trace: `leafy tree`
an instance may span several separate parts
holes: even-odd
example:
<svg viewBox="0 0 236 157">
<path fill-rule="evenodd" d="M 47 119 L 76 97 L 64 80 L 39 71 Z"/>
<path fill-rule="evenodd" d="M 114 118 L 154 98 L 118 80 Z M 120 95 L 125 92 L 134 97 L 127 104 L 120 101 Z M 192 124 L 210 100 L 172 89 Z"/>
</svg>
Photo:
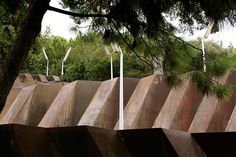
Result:
<svg viewBox="0 0 236 157">
<path fill-rule="evenodd" d="M 21 67 L 22 67 L 30 48 L 35 40 L 40 31 L 42 18 L 47 10 L 55 11 L 77 17 L 75 20 L 79 22 L 89 17 L 93 18 L 92 29 L 101 31 L 104 35 L 105 38 L 109 38 L 115 33 L 120 35 L 119 30 L 124 27 L 131 33 L 133 37 L 129 44 L 124 37 L 121 37 L 124 42 L 133 50 L 138 40 L 143 37 L 154 40 L 157 45 L 161 47 L 159 54 L 167 54 L 168 58 L 171 58 L 170 55 L 175 53 L 170 52 L 172 44 L 175 41 L 169 36 L 174 32 L 175 28 L 169 23 L 165 19 L 164 15 L 179 16 L 182 23 L 183 28 L 191 28 L 195 21 L 202 24 L 198 27 L 205 26 L 208 20 L 212 19 L 216 22 L 220 22 L 226 19 L 232 23 L 235 23 L 235 16 L 236 2 L 233 0 L 214 0 L 209 1 L 195 0 L 188 1 L 184 0 L 109 0 L 102 1 L 98 0 L 89 1 L 81 0 L 63 0 L 64 7 L 69 6 L 72 11 L 76 11 L 77 13 L 70 12 L 62 10 L 49 6 L 50 0 L 3 0 L 0 2 L 1 20 L 2 25 L 2 18 L 12 14 L 11 12 L 20 8 L 24 10 L 25 7 L 27 10 L 27 14 L 21 19 L 20 17 L 19 27 L 16 28 L 16 38 L 10 38 L 14 41 L 5 58 L 1 58 L 0 71 L 0 83 L 1 87 L 0 98 L 0 106 L 3 107 L 7 95 Z M 163 55 L 164 62 L 165 60 L 166 62 L 165 55 Z"/>
</svg>

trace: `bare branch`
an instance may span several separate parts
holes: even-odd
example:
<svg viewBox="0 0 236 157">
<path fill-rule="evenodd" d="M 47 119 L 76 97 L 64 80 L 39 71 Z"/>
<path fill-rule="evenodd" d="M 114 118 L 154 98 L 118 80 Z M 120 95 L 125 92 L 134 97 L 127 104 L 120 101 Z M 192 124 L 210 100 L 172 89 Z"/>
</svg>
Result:
<svg viewBox="0 0 236 157">
<path fill-rule="evenodd" d="M 71 16 L 84 18 L 91 17 L 102 17 L 106 18 L 110 17 L 109 14 L 89 14 L 77 13 L 64 10 L 50 6 L 49 5 L 48 10 L 64 14 L 66 15 L 70 15 Z"/>
</svg>

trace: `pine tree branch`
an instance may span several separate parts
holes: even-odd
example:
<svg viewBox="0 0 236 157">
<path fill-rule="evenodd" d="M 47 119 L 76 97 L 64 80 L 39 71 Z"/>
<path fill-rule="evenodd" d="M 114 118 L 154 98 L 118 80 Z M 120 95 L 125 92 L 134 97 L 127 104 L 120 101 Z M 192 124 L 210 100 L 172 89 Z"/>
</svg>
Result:
<svg viewBox="0 0 236 157">
<path fill-rule="evenodd" d="M 108 14 L 88 14 L 78 13 L 72 12 L 57 8 L 50 6 L 49 5 L 48 10 L 56 12 L 63 14 L 72 16 L 77 17 L 85 18 L 90 17 L 102 17 L 107 18 L 111 16 Z"/>
<path fill-rule="evenodd" d="M 149 63 L 147 63 L 149 62 L 145 60 L 140 56 L 139 56 L 137 52 L 133 49 L 131 45 L 129 44 L 128 43 L 120 32 L 118 28 L 113 20 L 111 20 L 112 23 L 117 31 L 119 35 L 123 41 L 135 55 L 142 61 L 152 68 L 153 68 L 153 65 Z"/>
</svg>

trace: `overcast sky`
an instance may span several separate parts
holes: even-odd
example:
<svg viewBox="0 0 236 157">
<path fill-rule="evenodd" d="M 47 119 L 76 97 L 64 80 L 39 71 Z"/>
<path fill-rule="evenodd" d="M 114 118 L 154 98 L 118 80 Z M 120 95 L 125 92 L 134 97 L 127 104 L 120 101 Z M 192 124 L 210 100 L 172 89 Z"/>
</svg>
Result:
<svg viewBox="0 0 236 157">
<path fill-rule="evenodd" d="M 47 11 L 47 12 L 44 16 L 42 24 L 42 31 L 45 31 L 46 26 L 50 26 L 52 34 L 64 37 L 67 39 L 74 38 L 76 35 L 76 33 L 70 31 L 71 26 L 75 25 L 74 24 L 72 19 L 67 15 L 65 15 L 58 13 L 50 11 Z M 217 42 L 223 41 L 222 42 L 225 47 L 226 47 L 232 43 L 236 48 L 236 28 L 231 26 L 225 26 L 225 28 L 219 32 L 214 34 L 210 34 L 208 40 L 214 39 L 213 40 Z M 177 35 L 182 37 L 186 40 L 195 39 L 204 35 L 205 31 L 205 29 L 203 30 L 194 32 L 194 34 L 193 35 L 186 33 L 188 34 L 183 34 Z M 58 2 L 58 0 L 51 0 L 51 1 L 50 5 L 56 7 L 61 8 L 61 7 Z"/>
</svg>

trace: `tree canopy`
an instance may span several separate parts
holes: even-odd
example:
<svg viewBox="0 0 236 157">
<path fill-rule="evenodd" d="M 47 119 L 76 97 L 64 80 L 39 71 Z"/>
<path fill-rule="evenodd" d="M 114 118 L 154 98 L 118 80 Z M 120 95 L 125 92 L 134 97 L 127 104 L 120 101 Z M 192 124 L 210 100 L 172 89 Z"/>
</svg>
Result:
<svg viewBox="0 0 236 157">
<path fill-rule="evenodd" d="M 1 62 L 0 67 L 0 85 L 1 89 L 0 96 L 0 106 L 3 107 L 7 95 L 17 75 L 24 64 L 27 55 L 41 28 L 41 23 L 43 16 L 47 10 L 55 11 L 61 13 L 71 15 L 78 24 L 90 18 L 92 22 L 90 28 L 95 31 L 103 34 L 105 41 L 110 42 L 119 37 L 120 41 L 124 42 L 129 49 L 144 62 L 151 66 L 153 61 L 160 65 L 168 80 L 172 82 L 180 82 L 180 76 L 190 71 L 193 78 L 203 92 L 218 95 L 223 88 L 213 81 L 212 78 L 218 77 L 224 74 L 232 68 L 231 66 L 222 65 L 231 54 L 223 54 L 212 53 L 215 55 L 208 55 L 208 69 L 204 73 L 202 69 L 203 64 L 199 57 L 199 53 L 194 53 L 194 51 L 200 51 L 200 49 L 182 41 L 182 39 L 176 38 L 174 34 L 177 29 L 167 21 L 165 17 L 175 18 L 179 17 L 181 24 L 181 29 L 190 31 L 195 28 L 195 22 L 199 29 L 206 26 L 210 20 L 214 20 L 216 24 L 213 31 L 218 31 L 218 24 L 226 20 L 234 25 L 236 18 L 235 14 L 236 6 L 235 0 L 211 0 L 207 1 L 201 0 L 112 0 L 95 0 L 91 1 L 83 0 L 62 0 L 62 6 L 70 8 L 70 11 L 62 10 L 49 5 L 50 0 L 2 0 L 0 3 L 0 20 L 1 46 L 1 54 L 0 58 Z M 223 56 L 224 60 L 219 62 L 220 64 L 211 63 L 217 58 Z M 187 48 L 195 48 L 192 54 L 184 53 Z M 139 47 L 146 53 L 141 56 L 136 52 Z M 211 65 L 218 65 L 218 67 L 226 67 L 219 70 Z"/>
</svg>

